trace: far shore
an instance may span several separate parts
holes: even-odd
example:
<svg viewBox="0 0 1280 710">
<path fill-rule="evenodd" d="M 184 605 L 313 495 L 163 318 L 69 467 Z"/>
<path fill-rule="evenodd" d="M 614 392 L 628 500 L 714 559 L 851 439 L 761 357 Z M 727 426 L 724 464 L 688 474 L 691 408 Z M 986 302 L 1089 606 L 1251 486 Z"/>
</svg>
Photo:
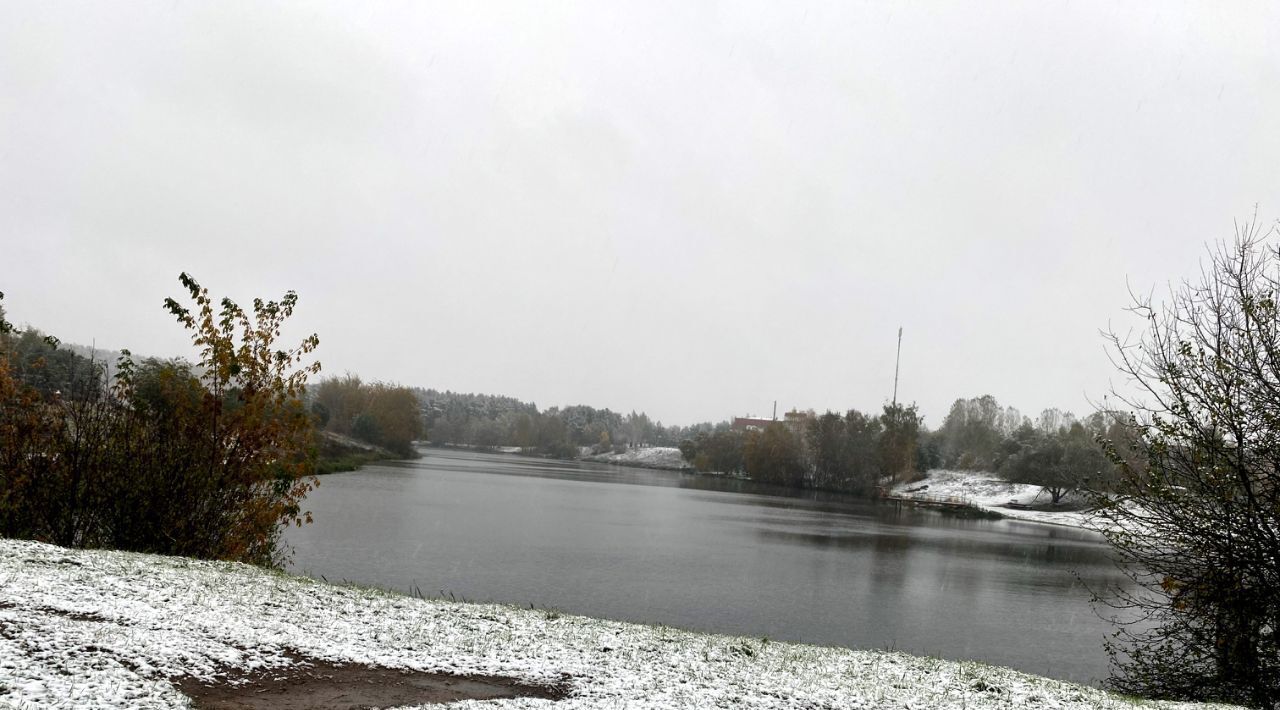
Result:
<svg viewBox="0 0 1280 710">
<path fill-rule="evenodd" d="M 990 472 L 936 469 L 927 472 L 921 480 L 893 486 L 890 492 L 899 497 L 910 498 L 918 493 L 923 503 L 931 496 L 941 496 L 963 501 L 973 510 L 1013 521 L 1067 527 L 1094 531 L 1098 529 L 1088 510 L 1052 510 L 1035 504 L 1044 493 L 1040 486 L 1011 483 Z M 670 463 L 680 452 L 674 447 L 646 447 L 628 450 L 622 454 L 583 455 L 572 459 L 525 452 L 519 447 L 479 447 L 471 445 L 441 444 L 419 441 L 414 446 L 445 450 L 450 449 L 555 460 L 601 463 L 630 468 L 670 471 L 693 475 L 750 479 L 732 474 L 698 471 L 681 459 L 682 466 Z M 1008 507 L 1011 502 L 1035 507 Z M 807 491 L 819 489 L 795 488 L 788 490 Z M 650 452 L 647 461 L 644 452 Z"/>
</svg>

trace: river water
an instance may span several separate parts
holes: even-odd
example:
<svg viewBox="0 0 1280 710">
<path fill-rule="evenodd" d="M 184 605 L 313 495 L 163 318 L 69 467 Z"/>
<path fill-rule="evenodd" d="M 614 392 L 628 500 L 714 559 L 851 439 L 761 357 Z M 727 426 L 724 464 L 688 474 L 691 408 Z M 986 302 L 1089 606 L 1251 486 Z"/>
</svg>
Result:
<svg viewBox="0 0 1280 710">
<path fill-rule="evenodd" d="M 422 459 L 373 465 L 356 472 L 326 476 L 303 506 L 314 513 L 315 524 L 288 531 L 295 572 L 400 590 L 557 609 L 569 613 L 757 637 L 860 648 L 890 648 L 951 659 L 974 659 L 1062 679 L 1094 683 L 1108 674 L 1101 643 L 1111 626 L 1093 613 L 1088 588 L 1121 581 L 1099 536 L 1082 530 L 1013 521 L 961 520 L 937 513 L 833 495 L 799 494 L 730 479 L 496 454 L 424 448 Z"/>
</svg>

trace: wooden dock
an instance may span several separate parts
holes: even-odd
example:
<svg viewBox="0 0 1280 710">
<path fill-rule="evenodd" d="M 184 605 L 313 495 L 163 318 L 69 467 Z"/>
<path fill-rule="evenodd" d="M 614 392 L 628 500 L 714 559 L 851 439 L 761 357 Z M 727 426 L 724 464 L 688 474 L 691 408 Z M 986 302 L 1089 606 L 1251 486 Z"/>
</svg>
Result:
<svg viewBox="0 0 1280 710">
<path fill-rule="evenodd" d="M 900 504 L 908 504 L 923 507 L 946 508 L 969 508 L 974 506 L 969 499 L 957 496 L 943 496 L 922 494 L 897 495 L 885 492 L 879 499 Z"/>
</svg>

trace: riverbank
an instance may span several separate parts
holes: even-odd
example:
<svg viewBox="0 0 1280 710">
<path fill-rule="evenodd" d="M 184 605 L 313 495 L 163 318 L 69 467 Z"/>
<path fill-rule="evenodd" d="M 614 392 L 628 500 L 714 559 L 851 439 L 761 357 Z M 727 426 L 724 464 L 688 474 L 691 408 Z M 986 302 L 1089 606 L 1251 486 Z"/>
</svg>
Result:
<svg viewBox="0 0 1280 710">
<path fill-rule="evenodd" d="M 1055 708 L 1206 708 L 1212 706 L 1136 701 L 1091 688 L 976 663 L 946 661 L 894 652 L 849 650 L 698 633 L 490 604 L 469 604 L 408 597 L 375 590 L 332 585 L 247 566 L 117 552 L 69 550 L 31 542 L 0 540 L 0 704 L 16 707 L 182 708 L 191 706 L 177 683 L 210 682 L 246 672 L 284 674 L 303 662 L 362 665 L 386 669 L 515 679 L 532 687 L 554 689 L 556 697 L 527 697 L 461 702 L 454 707 L 519 708 L 831 708 L 1002 708 L 1024 706 Z"/>
<path fill-rule="evenodd" d="M 692 472 L 694 467 L 686 461 L 678 448 L 652 446 L 628 449 L 620 453 L 590 454 L 587 448 L 579 460 L 650 469 Z"/>
<path fill-rule="evenodd" d="M 928 472 L 923 480 L 893 486 L 891 494 L 898 497 L 927 499 L 944 498 L 962 501 L 978 509 L 997 513 L 1006 518 L 1094 530 L 1091 513 L 1084 510 L 1052 510 L 1043 504 L 1048 496 L 1040 486 L 1012 483 L 987 472 L 933 470 Z M 1014 503 L 1017 507 L 1009 507 L 1008 503 Z"/>
<path fill-rule="evenodd" d="M 675 447 L 650 447 L 630 448 L 618 453 L 613 452 L 597 454 L 591 454 L 591 447 L 579 447 L 579 453 L 576 459 L 537 453 L 530 453 L 520 447 L 512 446 L 480 447 L 462 444 L 424 444 L 419 441 L 419 445 L 442 449 L 454 449 L 487 453 L 514 455 L 553 460 L 603 463 L 638 468 L 684 472 L 690 473 L 694 472 L 692 465 L 685 461 L 679 449 Z"/>
<path fill-rule="evenodd" d="M 1059 510 L 1045 504 L 1047 495 L 1040 486 L 1012 483 L 987 472 L 935 470 L 928 471 L 922 480 L 893 486 L 888 493 L 896 498 L 917 499 L 923 503 L 935 503 L 940 500 L 965 504 L 945 509 L 949 514 L 964 517 L 993 517 L 1096 530 L 1092 515 L 1087 510 L 1075 509 Z M 590 448 L 582 447 L 580 457 L 573 459 L 527 453 L 519 447 L 499 447 L 485 448 L 466 445 L 442 445 L 417 442 L 421 446 L 446 450 L 452 449 L 554 460 L 601 463 L 636 468 L 671 471 L 706 476 L 750 479 L 742 475 L 698 471 L 685 461 L 679 449 L 674 447 L 647 447 L 627 450 L 621 453 L 589 454 Z M 337 443 L 360 446 L 364 450 L 348 448 L 342 458 L 320 459 L 320 473 L 326 473 L 355 470 L 364 464 L 404 458 L 386 451 L 344 437 Z M 334 460 L 349 463 L 346 467 L 331 465 Z M 1069 508 L 1080 500 L 1068 497 Z"/>
<path fill-rule="evenodd" d="M 319 432 L 317 447 L 316 475 L 324 475 L 358 470 L 365 465 L 382 461 L 403 460 L 406 456 L 356 439 L 331 432 Z"/>
</svg>

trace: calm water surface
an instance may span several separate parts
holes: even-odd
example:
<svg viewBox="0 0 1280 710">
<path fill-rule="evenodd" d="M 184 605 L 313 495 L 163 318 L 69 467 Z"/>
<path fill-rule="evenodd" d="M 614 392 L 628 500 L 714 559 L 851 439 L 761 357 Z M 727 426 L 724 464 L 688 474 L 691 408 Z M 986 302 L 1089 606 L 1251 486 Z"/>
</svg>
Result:
<svg viewBox="0 0 1280 710">
<path fill-rule="evenodd" d="M 1098 535 L 1075 529 L 1009 521 L 972 521 L 833 495 L 798 496 L 744 482 L 670 472 L 425 448 L 420 460 L 370 466 L 358 472 L 327 476 L 306 501 L 316 523 L 289 532 L 295 572 L 407 591 L 414 585 L 427 595 L 452 594 L 472 600 L 527 604 L 590 616 L 655 623 L 700 630 L 859 648 L 892 648 L 951 659 L 975 659 L 1068 680 L 1093 683 L 1107 675 L 1107 662 L 1100 643 L 1110 627 L 1090 609 L 1088 586 L 1120 581 Z"/>
</svg>

